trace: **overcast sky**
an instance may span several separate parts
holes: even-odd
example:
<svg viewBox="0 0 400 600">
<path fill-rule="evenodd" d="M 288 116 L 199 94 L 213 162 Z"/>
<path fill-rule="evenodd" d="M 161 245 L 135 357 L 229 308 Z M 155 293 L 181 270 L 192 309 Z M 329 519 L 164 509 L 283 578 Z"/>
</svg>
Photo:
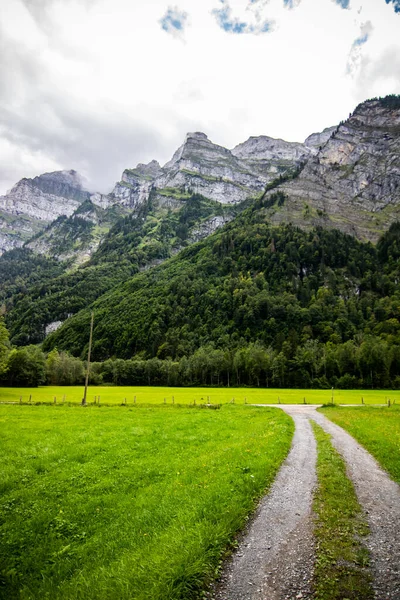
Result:
<svg viewBox="0 0 400 600">
<path fill-rule="evenodd" d="M 0 194 L 4 192 L 23 176 L 31 177 L 47 171 L 74 168 L 86 177 L 89 189 L 109 192 L 124 169 L 156 158 L 162 164 L 168 161 L 188 131 L 204 131 L 213 142 L 230 148 L 254 135 L 263 134 L 292 141 L 303 141 L 309 134 L 344 120 L 358 103 L 370 97 L 400 92 L 400 0 L 171 0 L 74 0 L 0 0 Z"/>
</svg>

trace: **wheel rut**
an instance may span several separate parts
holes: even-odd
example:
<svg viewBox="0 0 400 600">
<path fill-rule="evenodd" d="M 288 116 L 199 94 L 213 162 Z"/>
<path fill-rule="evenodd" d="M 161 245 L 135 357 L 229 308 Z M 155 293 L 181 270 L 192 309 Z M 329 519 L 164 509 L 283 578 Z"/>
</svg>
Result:
<svg viewBox="0 0 400 600">
<path fill-rule="evenodd" d="M 312 598 L 312 582 L 315 553 L 314 548 L 312 503 L 316 480 L 316 445 L 310 422 L 311 418 L 331 435 L 333 445 L 346 461 L 348 474 L 354 485 L 358 499 L 370 528 L 370 534 L 365 541 L 371 555 L 371 567 L 376 600 L 400 600 L 400 488 L 381 468 L 372 456 L 355 441 L 349 434 L 316 411 L 317 406 L 283 405 L 279 407 L 293 418 L 296 428 L 290 452 L 283 464 L 269 493 L 261 502 L 251 523 L 243 535 L 238 548 L 226 565 L 213 594 L 213 600 L 296 600 L 300 598 Z"/>
<path fill-rule="evenodd" d="M 276 600 L 284 598 L 309 597 L 311 590 L 312 569 L 314 558 L 311 509 L 313 492 L 316 482 L 316 443 L 307 416 L 297 413 L 294 417 L 296 428 L 291 449 L 269 493 L 261 502 L 253 520 L 231 560 L 227 565 L 214 596 L 215 600 Z"/>
</svg>

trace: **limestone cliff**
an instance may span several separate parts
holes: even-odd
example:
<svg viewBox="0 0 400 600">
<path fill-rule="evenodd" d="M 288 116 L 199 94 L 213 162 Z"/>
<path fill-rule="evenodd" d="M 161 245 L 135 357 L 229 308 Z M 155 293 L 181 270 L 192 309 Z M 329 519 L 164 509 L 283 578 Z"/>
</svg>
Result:
<svg viewBox="0 0 400 600">
<path fill-rule="evenodd" d="M 62 171 L 42 175 L 33 179 L 24 178 L 13 187 L 8 194 L 0 197 L 0 252 L 10 248 L 20 246 L 27 240 L 49 223 L 63 215 L 71 215 L 82 202 L 89 198 L 89 192 L 85 191 L 79 175 L 74 171 Z"/>
<path fill-rule="evenodd" d="M 253 138 L 231 150 L 212 143 L 203 132 L 188 133 L 184 142 L 173 155 L 172 159 L 162 167 L 154 160 L 148 165 L 139 164 L 136 168 L 124 170 L 121 181 L 116 184 L 112 196 L 117 202 L 134 209 L 142 204 L 153 190 L 171 206 L 192 192 L 224 204 L 234 204 L 262 193 L 267 184 L 278 177 L 294 171 L 314 151 L 303 144 L 285 142 L 264 136 Z"/>
<path fill-rule="evenodd" d="M 339 125 L 315 156 L 311 157 L 300 174 L 296 179 L 283 184 L 280 188 L 289 197 L 281 207 L 271 209 L 270 217 L 274 222 L 291 221 L 302 226 L 319 225 L 338 228 L 362 239 L 376 240 L 379 236 L 400 214 L 400 106 L 383 100 L 367 101 L 357 107 L 348 120 Z"/>
<path fill-rule="evenodd" d="M 93 194 L 85 189 L 82 179 L 75 170 L 46 173 L 32 179 L 25 178 L 20 181 L 5 195 L 0 197 L 0 254 L 4 251 L 12 248 L 22 246 L 24 242 L 36 235 L 61 216 L 70 217 L 84 202 L 89 201 L 102 208 L 107 208 L 113 202 L 110 198 L 101 194 Z"/>
</svg>

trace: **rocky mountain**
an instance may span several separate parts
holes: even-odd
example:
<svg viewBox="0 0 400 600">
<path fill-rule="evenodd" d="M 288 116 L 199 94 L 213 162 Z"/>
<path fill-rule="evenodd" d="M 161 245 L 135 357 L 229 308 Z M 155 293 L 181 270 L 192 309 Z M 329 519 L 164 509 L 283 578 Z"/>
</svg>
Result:
<svg viewBox="0 0 400 600">
<path fill-rule="evenodd" d="M 23 274 L 16 287 L 11 280 L 0 288 L 0 302 L 6 302 L 13 343 L 23 344 L 43 341 L 46 332 L 123 283 L 174 256 L 188 246 L 206 238 L 218 229 L 224 232 L 241 227 L 240 216 L 249 211 L 247 225 L 253 223 L 279 225 L 293 224 L 307 230 L 324 229 L 339 229 L 363 240 L 375 240 L 399 218 L 400 204 L 400 97 L 389 97 L 363 103 L 340 125 L 309 136 L 303 144 L 286 142 L 265 136 L 254 137 L 230 150 L 214 144 L 201 132 L 189 134 L 169 162 L 162 167 L 155 161 L 125 171 L 109 196 L 88 193 L 78 182 L 68 188 L 50 188 L 46 176 L 34 187 L 34 198 L 41 194 L 57 196 L 58 205 L 76 203 L 72 214 L 62 214 L 52 223 L 32 217 L 32 209 L 22 205 L 18 214 L 15 192 L 13 202 L 7 204 L 9 219 L 20 219 L 19 244 L 24 234 L 23 227 L 35 222 L 43 228 L 25 245 L 26 254 L 4 255 L 0 260 L 0 273 L 19 273 L 17 261 L 24 260 Z M 48 257 L 67 261 L 67 267 L 78 266 L 75 270 L 59 272 L 53 262 L 36 262 L 29 248 Z M 257 229 L 250 227 L 247 239 L 239 238 L 251 256 L 255 247 L 251 234 L 258 236 Z M 274 231 L 270 231 L 271 240 L 260 253 L 275 252 Z M 244 266 L 223 258 L 226 268 L 240 271 Z M 224 252 L 232 251 L 229 233 L 223 240 Z M 215 269 L 214 261 L 205 265 L 205 277 Z M 292 242 L 288 247 L 288 257 L 297 254 Z M 56 194 L 61 192 L 72 197 L 66 201 Z M 192 249 L 187 248 L 185 256 L 190 262 Z M 30 264 L 35 268 L 34 282 L 30 275 Z M 41 271 L 46 274 L 43 285 L 39 284 Z M 300 280 L 307 274 L 302 266 Z M 54 272 L 59 274 L 48 284 Z M 1 207 L 7 205 L 3 197 Z"/>
<path fill-rule="evenodd" d="M 118 217 L 137 212 L 151 199 L 153 217 L 168 211 L 179 211 L 194 193 L 224 205 L 233 205 L 259 197 L 278 183 L 288 199 L 278 207 L 274 205 L 267 213 L 274 223 L 289 222 L 305 227 L 320 225 L 337 228 L 363 239 L 375 240 L 397 218 L 399 210 L 399 110 L 396 101 L 385 99 L 367 101 L 359 106 L 346 122 L 311 135 L 302 143 L 288 142 L 266 136 L 251 137 L 231 150 L 213 143 L 201 132 L 189 133 L 170 161 L 162 166 L 156 161 L 126 169 L 110 195 L 88 192 L 76 171 L 65 171 L 45 174 L 33 179 L 23 179 L 5 196 L 0 197 L 0 252 L 26 243 L 34 252 L 43 253 L 80 264 L 89 259 L 99 246 Z M 198 236 L 208 234 L 227 221 L 216 214 L 209 214 L 209 223 L 198 223 Z"/>
<path fill-rule="evenodd" d="M 20 246 L 28 239 L 41 230 L 47 225 L 62 215 L 69 216 L 85 201 L 90 198 L 90 193 L 84 188 L 82 180 L 76 171 L 70 170 L 43 174 L 32 179 L 24 178 L 19 182 L 4 196 L 0 196 L 0 252 L 11 248 Z"/>
<path fill-rule="evenodd" d="M 114 223 L 128 212 L 116 204 L 106 208 L 101 207 L 93 202 L 94 195 L 87 199 L 69 216 L 63 214 L 24 244 L 35 253 L 54 257 L 62 261 L 66 261 L 71 265 L 77 266 L 89 260 Z"/>
<path fill-rule="evenodd" d="M 165 210 L 180 210 L 184 204 L 193 194 L 199 194 L 206 198 L 222 204 L 236 204 L 258 196 L 264 192 L 267 185 L 277 178 L 295 173 L 297 168 L 315 151 L 312 145 L 285 142 L 264 136 L 251 139 L 231 150 L 212 143 L 203 132 L 188 133 L 185 140 L 169 162 L 162 167 L 155 161 L 125 170 L 111 193 L 107 195 L 91 192 L 85 189 L 82 179 L 76 171 L 64 171 L 44 174 L 33 179 L 23 179 L 5 196 L 0 197 L 0 252 L 25 244 L 35 252 L 70 260 L 79 265 L 89 258 L 97 248 L 118 216 L 137 212 L 152 196 L 152 202 L 161 212 Z M 226 221 L 215 214 L 209 216 L 209 223 L 200 223 L 195 237 L 209 234 Z"/>
<path fill-rule="evenodd" d="M 374 241 L 395 221 L 400 218 L 400 99 L 389 97 L 385 99 L 370 100 L 359 105 L 349 119 L 339 125 L 316 154 L 310 158 L 297 178 L 284 183 L 280 188 L 287 196 L 287 200 L 279 207 L 273 206 L 268 213 L 270 219 L 275 223 L 290 221 L 304 227 L 319 226 L 336 228 L 362 239 Z"/>
<path fill-rule="evenodd" d="M 313 145 L 286 142 L 265 136 L 254 137 L 230 150 L 211 142 L 203 132 L 188 133 L 184 142 L 173 155 L 172 159 L 162 167 L 155 161 L 145 165 L 140 164 L 134 169 L 125 169 L 121 181 L 115 186 L 112 196 L 119 202 L 132 208 L 136 207 L 148 197 L 151 189 L 155 189 L 165 204 L 173 206 L 175 200 L 184 199 L 185 194 L 195 193 L 224 204 L 234 204 L 259 195 L 273 179 L 293 173 L 308 157 L 316 152 Z"/>
<path fill-rule="evenodd" d="M 304 143 L 307 147 L 315 150 L 315 152 L 319 150 L 329 139 L 333 133 L 337 128 L 337 126 L 333 126 L 324 129 L 323 131 L 318 133 L 314 133 L 307 137 Z"/>
</svg>

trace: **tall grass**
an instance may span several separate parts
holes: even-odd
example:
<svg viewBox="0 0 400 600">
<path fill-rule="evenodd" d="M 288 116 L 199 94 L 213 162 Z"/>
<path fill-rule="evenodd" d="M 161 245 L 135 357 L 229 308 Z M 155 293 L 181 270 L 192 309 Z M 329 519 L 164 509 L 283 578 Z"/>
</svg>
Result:
<svg viewBox="0 0 400 600">
<path fill-rule="evenodd" d="M 259 497 L 271 483 L 290 446 L 293 429 L 292 419 L 279 410 L 225 405 L 221 410 L 164 406 L 143 408 L 71 407 L 55 406 L 0 406 L 1 495 L 0 500 L 0 597 L 4 599 L 101 600 L 186 600 L 199 597 L 204 587 L 216 575 L 221 559 Z"/>
</svg>

